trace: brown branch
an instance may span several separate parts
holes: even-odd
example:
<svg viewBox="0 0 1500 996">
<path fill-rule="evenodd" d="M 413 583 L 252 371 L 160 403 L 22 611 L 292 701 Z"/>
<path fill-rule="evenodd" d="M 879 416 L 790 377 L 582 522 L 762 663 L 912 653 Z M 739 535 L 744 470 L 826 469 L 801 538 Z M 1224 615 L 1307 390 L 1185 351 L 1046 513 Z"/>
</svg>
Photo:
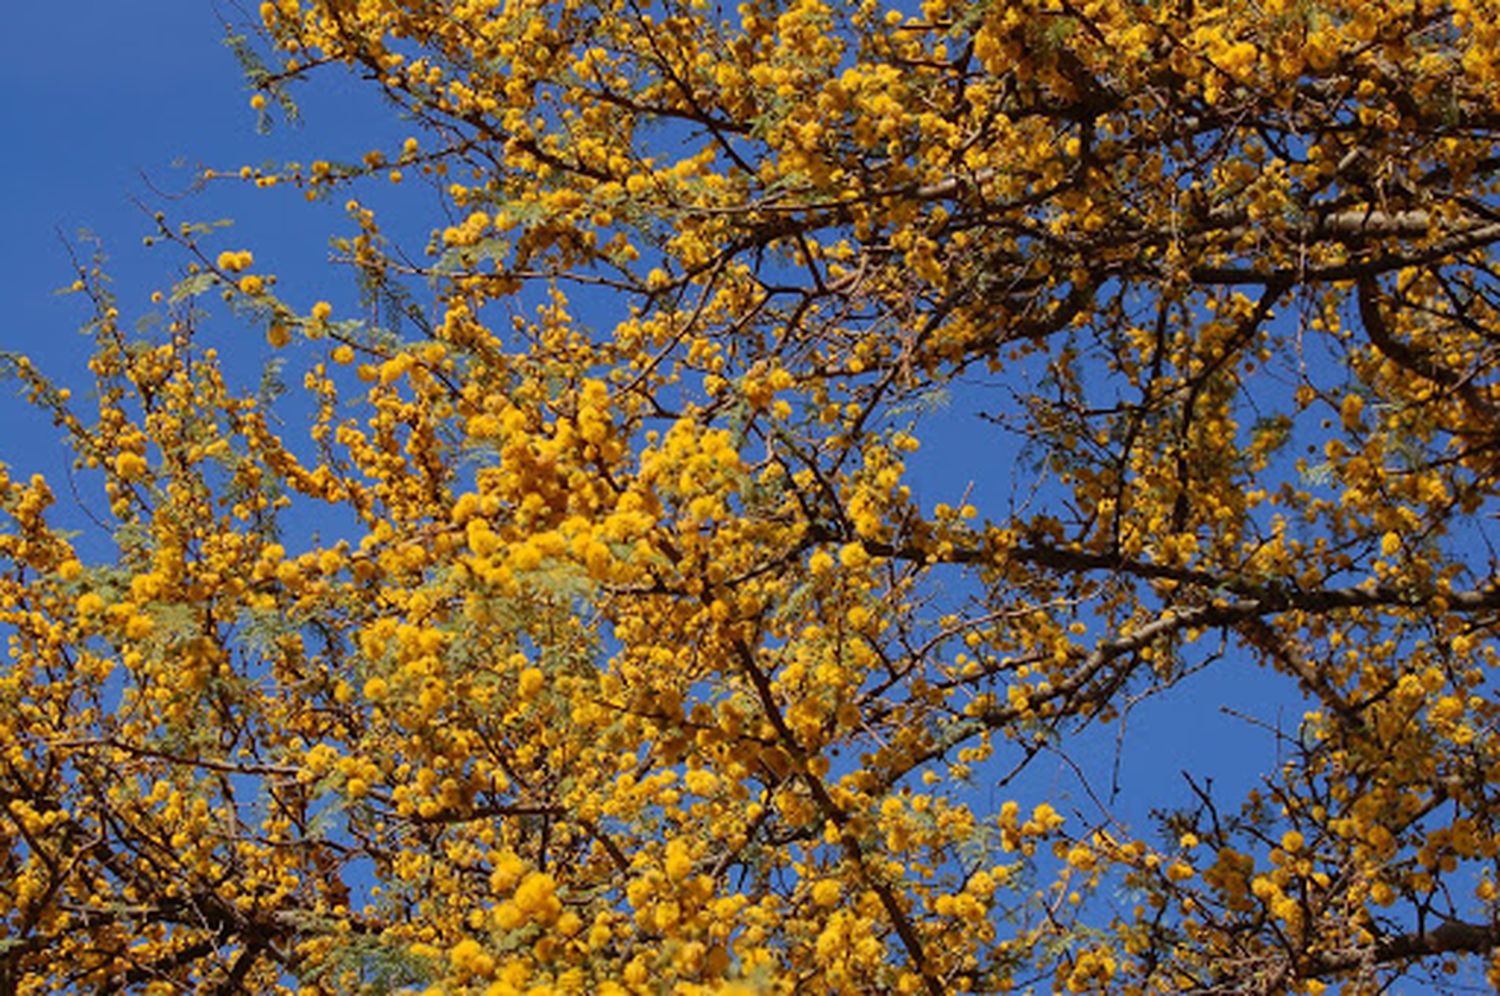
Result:
<svg viewBox="0 0 1500 996">
<path fill-rule="evenodd" d="M 158 749 L 106 737 L 81 740 L 54 741 L 49 744 L 52 748 L 81 749 L 104 747 L 117 750 L 140 757 L 155 759 L 171 764 L 233 774 L 269 775 L 294 778 L 301 769 L 294 766 L 254 763 L 236 762 L 218 758 L 182 756 Z"/>
<path fill-rule="evenodd" d="M 1484 417 L 1493 420 L 1500 416 L 1486 398 L 1482 397 L 1468 379 L 1434 360 L 1430 354 L 1396 338 L 1390 331 L 1382 313 L 1378 299 L 1379 289 L 1373 276 L 1366 276 L 1359 279 L 1357 297 L 1360 317 L 1371 342 L 1383 355 L 1410 372 L 1458 393 L 1464 402 Z"/>
<path fill-rule="evenodd" d="M 1362 279 L 1412 266 L 1432 264 L 1452 255 L 1487 246 L 1500 240 L 1500 223 L 1475 227 L 1442 240 L 1427 248 L 1409 253 L 1381 255 L 1364 260 L 1323 266 L 1294 267 L 1260 270 L 1248 267 L 1199 267 L 1190 271 L 1190 277 L 1195 284 L 1212 286 L 1265 285 L 1286 280 L 1297 285 Z"/>
<path fill-rule="evenodd" d="M 782 715 L 769 679 L 756 663 L 753 650 L 744 641 L 736 639 L 733 645 L 741 666 L 755 690 L 767 719 L 798 766 L 800 776 L 824 816 L 843 831 L 851 819 L 832 797 L 820 778 L 807 768 L 807 755 Z M 933 974 L 921 940 L 890 885 L 870 873 L 860 842 L 853 834 L 843 833 L 839 837 L 844 852 L 869 887 L 874 891 L 931 996 L 941 996 L 945 991 L 939 979 Z"/>
<path fill-rule="evenodd" d="M 1452 920 L 1431 930 L 1381 937 L 1374 942 L 1373 949 L 1349 948 L 1316 956 L 1301 972 L 1303 977 L 1325 976 L 1357 969 L 1370 964 L 1386 964 L 1409 961 L 1444 954 L 1485 954 L 1500 946 L 1500 925 L 1474 923 Z"/>
<path fill-rule="evenodd" d="M 1235 576 L 1230 568 L 1221 574 L 1200 568 L 1182 567 L 1131 559 L 1120 554 L 1067 549 L 1053 546 L 1020 546 L 997 551 L 978 546 L 953 548 L 940 562 L 965 565 L 1002 565 L 1006 562 L 1035 565 L 1062 573 L 1113 572 L 1145 580 L 1172 581 L 1241 596 L 1246 601 L 1235 603 L 1243 608 L 1256 607 L 1254 614 L 1262 615 L 1284 611 L 1328 612 L 1346 608 L 1421 607 L 1441 597 L 1453 613 L 1469 613 L 1500 609 L 1500 586 L 1488 586 L 1449 592 L 1423 591 L 1386 584 L 1362 584 L 1328 588 L 1305 588 L 1272 582 L 1258 582 Z M 865 548 L 875 556 L 926 563 L 932 554 L 924 549 L 864 539 Z M 842 538 L 828 529 L 811 529 L 808 540 L 816 542 Z"/>
<path fill-rule="evenodd" d="M 1424 602 L 1385 586 L 1292 591 L 1268 589 L 1261 598 L 1216 599 L 1211 603 L 1190 608 L 1168 610 L 1156 619 L 1127 634 L 1098 643 L 1070 675 L 1029 699 L 1025 707 L 1005 705 L 952 724 L 929 749 L 918 754 L 912 767 L 938 756 L 987 729 L 994 729 L 1016 721 L 1035 712 L 1036 706 L 1084 694 L 1088 686 L 1111 662 L 1146 647 L 1158 639 L 1189 629 L 1239 625 L 1249 620 L 1284 611 L 1333 611 L 1337 609 L 1388 605 L 1417 606 Z M 1500 607 L 1500 588 L 1452 593 L 1446 596 L 1451 610 L 1468 611 Z M 1112 690 L 1119 682 L 1111 681 L 1107 690 Z"/>
</svg>

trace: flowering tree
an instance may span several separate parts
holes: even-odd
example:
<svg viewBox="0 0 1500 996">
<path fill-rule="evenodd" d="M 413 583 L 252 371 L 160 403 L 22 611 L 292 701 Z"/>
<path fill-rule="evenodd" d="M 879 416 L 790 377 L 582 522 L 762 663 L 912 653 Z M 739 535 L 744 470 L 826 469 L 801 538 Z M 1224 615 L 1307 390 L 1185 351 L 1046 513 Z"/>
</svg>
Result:
<svg viewBox="0 0 1500 996">
<path fill-rule="evenodd" d="M 411 118 L 412 138 L 363 159 L 207 175 L 346 200 L 352 230 L 336 242 L 367 302 L 357 315 L 278 293 L 275 251 L 160 217 L 157 238 L 186 265 L 157 333 L 134 334 L 90 264 L 74 286 L 96 304 L 89 401 L 19 357 L 9 367 L 67 435 L 86 483 L 102 481 L 113 553 L 94 558 L 50 520 L 51 484 L 0 474 L 0 622 L 10 642 L 0 683 L 0 990 L 178 991 L 945 992 L 1042 985 L 1070 991 L 1367 992 L 1471 958 L 1497 985 L 1500 740 L 1492 684 L 1500 603 L 1488 522 L 1500 483 L 1500 273 L 1496 273 L 1500 10 L 1469 0 L 1265 0 L 1216 6 L 1171 0 L 926 0 L 919 10 L 833 0 L 464 0 L 280 0 L 264 3 L 244 54 L 261 112 L 275 114 L 304 76 L 349 67 Z M 1307 709 L 1249 794 L 1184 791 L 1158 828 L 995 783 L 1150 694 L 1195 710 L 1181 683 L 1196 671 L 1254 671 Z M 942 393 L 973 422 L 973 459 L 1024 441 L 1012 504 L 919 503 L 908 467 Z M 259 327 L 307 401 L 236 389 L 214 350 L 226 324 Z M 397 182 L 448 212 L 426 248 L 389 237 L 365 190 Z"/>
</svg>

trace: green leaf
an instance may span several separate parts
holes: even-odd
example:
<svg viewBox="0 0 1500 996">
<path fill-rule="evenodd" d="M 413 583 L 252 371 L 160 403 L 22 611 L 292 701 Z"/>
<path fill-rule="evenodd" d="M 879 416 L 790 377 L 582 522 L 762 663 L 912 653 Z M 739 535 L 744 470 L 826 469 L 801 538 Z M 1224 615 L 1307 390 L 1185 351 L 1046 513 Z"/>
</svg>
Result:
<svg viewBox="0 0 1500 996">
<path fill-rule="evenodd" d="M 200 295 L 215 284 L 216 278 L 213 273 L 198 273 L 185 278 L 175 286 L 169 299 L 170 303 L 175 304 Z"/>
<path fill-rule="evenodd" d="M 181 225 L 179 230 L 184 236 L 209 234 L 217 230 L 232 227 L 233 221 L 229 219 L 220 219 L 215 221 L 203 222 L 186 222 Z"/>
</svg>

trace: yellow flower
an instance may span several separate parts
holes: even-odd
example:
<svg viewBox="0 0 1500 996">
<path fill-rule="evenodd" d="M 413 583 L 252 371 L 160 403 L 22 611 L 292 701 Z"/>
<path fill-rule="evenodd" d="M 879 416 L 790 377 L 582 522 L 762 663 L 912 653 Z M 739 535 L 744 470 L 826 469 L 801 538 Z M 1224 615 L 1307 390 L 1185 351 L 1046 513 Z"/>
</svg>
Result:
<svg viewBox="0 0 1500 996">
<path fill-rule="evenodd" d="M 856 541 L 845 544 L 841 549 L 839 555 L 840 562 L 848 569 L 857 570 L 867 565 L 870 559 L 865 547 L 861 542 Z"/>
<path fill-rule="evenodd" d="M 528 869 L 526 863 L 512 851 L 505 851 L 496 862 L 490 876 L 490 884 L 493 891 L 501 894 L 510 892 L 521 879 Z"/>
<path fill-rule="evenodd" d="M 217 256 L 216 263 L 219 268 L 229 272 L 239 272 L 249 267 L 253 262 L 253 254 L 248 251 L 224 251 Z"/>
<path fill-rule="evenodd" d="M 127 451 L 119 454 L 115 459 L 115 470 L 120 477 L 126 480 L 133 480 L 144 474 L 148 470 L 148 465 L 145 459 L 137 453 Z"/>
<path fill-rule="evenodd" d="M 694 866 L 694 862 L 685 842 L 682 838 L 675 838 L 667 843 L 664 866 L 669 879 L 675 882 L 684 880 L 691 872 Z"/>
<path fill-rule="evenodd" d="M 541 691 L 545 684 L 545 674 L 540 668 L 532 667 L 523 671 L 519 677 L 517 688 L 518 696 L 523 700 L 529 700 L 533 698 Z"/>
<path fill-rule="evenodd" d="M 1388 558 L 1396 555 L 1399 551 L 1401 547 L 1401 538 L 1395 531 L 1389 531 L 1384 534 L 1381 540 L 1381 551 L 1382 555 Z"/>
<path fill-rule="evenodd" d="M 1086 846 L 1082 844 L 1076 844 L 1066 852 L 1066 860 L 1069 865 L 1083 871 L 1088 871 L 1095 867 L 1096 858 L 1093 852 Z"/>
<path fill-rule="evenodd" d="M 517 908 L 534 920 L 549 923 L 561 912 L 561 904 L 555 895 L 556 882 L 549 873 L 533 871 L 527 874 L 518 887 L 512 900 Z"/>
<path fill-rule="evenodd" d="M 1359 426 L 1365 403 L 1361 395 L 1351 392 L 1344 397 L 1340 407 L 1340 416 L 1344 429 L 1352 431 Z"/>
</svg>

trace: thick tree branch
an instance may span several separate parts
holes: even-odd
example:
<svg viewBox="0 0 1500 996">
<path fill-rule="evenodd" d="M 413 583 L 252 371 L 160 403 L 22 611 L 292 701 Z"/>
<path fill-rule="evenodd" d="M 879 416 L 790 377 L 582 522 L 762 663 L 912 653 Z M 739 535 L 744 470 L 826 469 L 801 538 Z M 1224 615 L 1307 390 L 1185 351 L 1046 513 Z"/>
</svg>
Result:
<svg viewBox="0 0 1500 996">
<path fill-rule="evenodd" d="M 1302 971 L 1303 977 L 1323 977 L 1356 970 L 1372 964 L 1383 965 L 1406 962 L 1442 954 L 1487 954 L 1500 946 L 1500 925 L 1465 922 L 1454 920 L 1427 931 L 1379 937 L 1371 948 L 1342 950 L 1316 956 Z"/>
</svg>

